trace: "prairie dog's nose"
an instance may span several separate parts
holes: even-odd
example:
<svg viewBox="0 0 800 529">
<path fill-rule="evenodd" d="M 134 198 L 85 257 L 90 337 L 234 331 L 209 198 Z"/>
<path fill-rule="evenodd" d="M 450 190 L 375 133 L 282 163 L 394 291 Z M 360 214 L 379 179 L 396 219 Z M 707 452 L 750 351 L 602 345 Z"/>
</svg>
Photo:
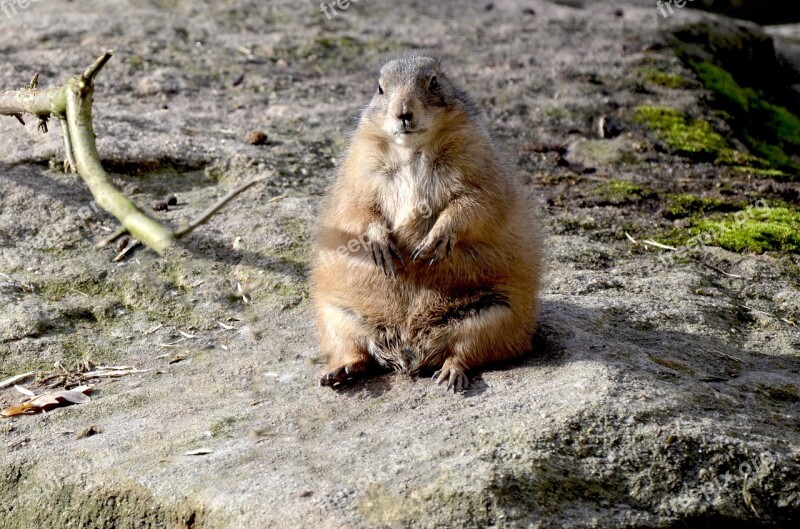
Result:
<svg viewBox="0 0 800 529">
<path fill-rule="evenodd" d="M 409 124 L 412 121 L 413 117 L 413 113 L 411 112 L 404 112 L 397 115 L 397 118 L 402 121 L 405 125 Z"/>
</svg>

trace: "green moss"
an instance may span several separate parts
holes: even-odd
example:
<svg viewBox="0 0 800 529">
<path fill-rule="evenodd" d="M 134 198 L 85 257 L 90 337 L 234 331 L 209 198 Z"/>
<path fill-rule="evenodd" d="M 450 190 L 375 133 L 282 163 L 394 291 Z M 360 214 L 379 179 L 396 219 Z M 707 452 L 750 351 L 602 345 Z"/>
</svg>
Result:
<svg viewBox="0 0 800 529">
<path fill-rule="evenodd" d="M 323 36 L 314 37 L 313 43 L 327 49 L 333 50 L 342 49 L 361 49 L 362 43 L 355 38 L 346 35 L 342 36 L 332 35 Z"/>
<path fill-rule="evenodd" d="M 689 81 L 682 76 L 678 74 L 666 72 L 653 67 L 645 67 L 639 68 L 638 72 L 650 83 L 673 89 L 681 89 L 686 88 L 690 85 Z"/>
<path fill-rule="evenodd" d="M 554 107 L 547 109 L 546 114 L 549 117 L 559 119 L 563 119 L 569 117 L 570 113 L 568 110 L 562 107 Z"/>
<path fill-rule="evenodd" d="M 275 60 L 283 59 L 291 63 L 299 63 L 308 68 L 318 71 L 334 69 L 352 68 L 363 64 L 366 57 L 373 55 L 377 57 L 399 53 L 408 47 L 384 38 L 365 39 L 347 35 L 325 34 L 315 36 L 309 41 L 303 42 L 298 45 L 290 44 L 275 50 Z"/>
<path fill-rule="evenodd" d="M 596 230 L 598 227 L 598 223 L 593 217 L 587 216 L 564 216 L 557 219 L 558 223 L 565 233 L 579 233 Z"/>
<path fill-rule="evenodd" d="M 77 476 L 58 477 L 51 466 L 44 463 L 37 466 L 26 463 L 8 463 L 0 471 L 0 504 L 11 507 L 3 512 L 3 529 L 17 529 L 67 527 L 95 528 L 104 527 L 130 528 L 137 527 L 157 527 L 167 529 L 185 529 L 191 527 L 226 527 L 216 522 L 208 523 L 198 502 L 190 498 L 171 503 L 155 496 L 140 484 L 124 479 L 114 479 L 111 473 L 101 477 L 104 483 L 88 488 Z M 76 458 L 75 468 L 89 468 L 85 466 L 80 467 Z"/>
<path fill-rule="evenodd" d="M 230 416 L 221 419 L 212 424 L 209 430 L 214 437 L 232 438 L 234 433 L 235 427 L 243 419 L 231 416 Z"/>
<path fill-rule="evenodd" d="M 91 335 L 87 337 L 78 333 L 64 334 L 57 336 L 59 353 L 45 358 L 35 355 L 6 357 L 0 351 L 0 360 L 3 364 L 3 369 L 0 369 L 0 378 L 28 371 L 40 371 L 48 374 L 53 371 L 53 362 L 57 361 L 68 370 L 76 368 L 81 361 L 90 360 L 97 364 L 113 364 L 119 360 L 121 352 L 106 344 L 97 345 L 94 341 L 97 334 L 97 327 L 92 327 Z"/>
<path fill-rule="evenodd" d="M 667 217 L 671 219 L 691 217 L 695 217 L 713 212 L 728 212 L 740 209 L 733 204 L 720 199 L 706 198 L 686 193 L 670 196 L 668 200 L 667 211 Z"/>
<path fill-rule="evenodd" d="M 743 167 L 734 167 L 733 170 L 737 172 L 749 174 L 756 176 L 761 176 L 782 179 L 790 177 L 790 175 L 782 171 L 775 169 L 763 169 L 748 167 Z"/>
<path fill-rule="evenodd" d="M 703 120 L 691 120 L 679 110 L 667 107 L 647 106 L 642 106 L 636 109 L 634 116 L 634 122 L 644 125 L 653 130 L 668 147 L 677 152 L 687 154 L 701 155 L 710 159 L 715 159 L 723 149 L 729 148 L 727 140 L 714 130 L 710 124 Z"/>
<path fill-rule="evenodd" d="M 96 296 L 101 296 L 104 292 L 104 283 L 94 278 L 74 278 L 67 280 L 56 280 L 37 283 L 36 286 L 37 291 L 44 297 L 54 301 L 59 301 L 68 296 L 84 294 L 91 297 Z"/>
<path fill-rule="evenodd" d="M 279 221 L 279 226 L 283 232 L 287 234 L 288 240 L 285 244 L 281 245 L 279 255 L 283 258 L 285 263 L 292 266 L 300 277 L 305 277 L 311 261 L 310 253 L 311 241 L 311 232 L 308 223 L 300 219 L 294 218 L 287 218 Z"/>
<path fill-rule="evenodd" d="M 60 360 L 61 364 L 68 368 L 76 366 L 81 360 L 91 360 L 98 364 L 111 364 L 119 359 L 119 354 L 112 351 L 112 347 L 99 347 L 91 341 L 80 336 L 74 335 L 67 335 L 59 340 L 63 352 Z"/>
<path fill-rule="evenodd" d="M 729 148 L 719 150 L 715 164 L 719 165 L 738 166 L 750 167 L 766 169 L 770 168 L 770 162 L 762 158 L 737 150 Z"/>
<path fill-rule="evenodd" d="M 128 61 L 130 65 L 137 69 L 140 69 L 144 64 L 144 60 L 142 56 L 135 54 L 129 57 Z"/>
<path fill-rule="evenodd" d="M 690 62 L 692 68 L 706 87 L 714 93 L 719 103 L 733 116 L 736 127 L 741 131 L 742 140 L 754 151 L 767 160 L 775 167 L 783 169 L 796 176 L 800 171 L 800 163 L 791 156 L 800 154 L 800 117 L 788 109 L 767 100 L 764 94 L 751 88 L 741 86 L 730 73 L 718 66 L 708 62 Z"/>
<path fill-rule="evenodd" d="M 628 181 L 616 180 L 612 180 L 603 184 L 594 190 L 597 196 L 605 201 L 614 204 L 632 203 L 639 202 L 643 200 L 657 197 L 657 195 L 653 190 Z"/>
<path fill-rule="evenodd" d="M 193 316 L 190 306 L 181 303 L 182 298 L 167 295 L 169 291 L 179 289 L 181 269 L 165 264 L 157 278 L 143 281 L 131 278 L 114 279 L 104 275 L 96 276 L 85 275 L 44 282 L 37 284 L 38 290 L 44 298 L 54 301 L 59 301 L 69 296 L 77 296 L 84 294 L 97 301 L 98 310 L 92 310 L 92 316 L 100 323 L 109 322 L 114 317 L 100 301 L 110 302 L 129 311 L 145 313 L 151 321 L 168 322 L 185 326 L 191 325 Z"/>
<path fill-rule="evenodd" d="M 685 219 L 688 223 L 688 227 L 672 230 L 657 239 L 662 243 L 679 248 L 688 249 L 698 246 L 718 246 L 731 251 L 761 253 L 769 251 L 783 253 L 798 253 L 800 249 L 800 211 L 792 206 L 780 201 L 765 202 L 760 200 L 756 204 L 748 205 L 687 194 L 669 196 L 667 207 L 667 217 Z"/>
<path fill-rule="evenodd" d="M 305 297 L 309 296 L 309 289 L 307 283 L 298 284 L 291 281 L 287 280 L 278 282 L 272 287 L 272 292 L 283 297 L 294 297 L 298 296 Z"/>
<path fill-rule="evenodd" d="M 773 153 L 765 159 L 731 148 L 727 140 L 720 134 L 706 120 L 692 120 L 679 110 L 668 107 L 642 106 L 635 111 L 633 121 L 651 129 L 672 151 L 693 156 L 703 160 L 714 161 L 715 164 L 742 167 L 753 167 L 757 169 L 769 170 L 775 158 L 779 158 L 779 153 Z M 762 148 L 757 151 L 762 154 L 766 148 Z M 790 161 L 784 155 L 784 161 Z"/>
<path fill-rule="evenodd" d="M 757 100 L 757 95 L 755 91 L 749 88 L 745 89 L 739 86 L 730 73 L 719 67 L 709 62 L 692 62 L 691 66 L 706 87 L 731 103 L 735 108 L 749 111 L 751 101 Z"/>
<path fill-rule="evenodd" d="M 707 234 L 711 237 L 712 243 L 729 250 L 739 252 L 744 251 L 762 253 L 767 251 L 788 252 L 797 252 L 800 248 L 800 211 L 784 207 L 772 207 L 768 208 L 753 208 L 746 211 L 742 210 L 732 214 L 704 219 L 699 219 L 689 231 L 694 235 Z"/>
</svg>

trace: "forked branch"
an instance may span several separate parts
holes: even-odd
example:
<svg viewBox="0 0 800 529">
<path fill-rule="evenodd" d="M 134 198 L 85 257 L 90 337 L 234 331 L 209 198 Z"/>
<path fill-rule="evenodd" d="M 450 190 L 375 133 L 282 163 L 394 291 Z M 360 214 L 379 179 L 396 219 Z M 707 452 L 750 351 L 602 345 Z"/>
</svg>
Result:
<svg viewBox="0 0 800 529">
<path fill-rule="evenodd" d="M 258 177 L 236 188 L 186 227 L 175 232 L 145 214 L 116 188 L 103 168 L 96 148 L 92 117 L 94 80 L 113 53 L 109 51 L 100 57 L 80 75 L 69 79 L 62 87 L 38 89 L 38 72 L 25 88 L 0 92 L 0 114 L 14 117 L 24 125 L 23 115 L 28 114 L 35 115 L 39 120 L 40 131 L 47 132 L 47 121 L 52 115 L 57 118 L 61 127 L 65 153 L 65 170 L 78 172 L 95 198 L 98 205 L 118 219 L 122 226 L 115 234 L 129 233 L 135 238 L 159 253 L 164 253 L 178 239 L 187 235 L 198 226 L 204 223 L 217 211 L 237 195 L 266 177 Z"/>
</svg>

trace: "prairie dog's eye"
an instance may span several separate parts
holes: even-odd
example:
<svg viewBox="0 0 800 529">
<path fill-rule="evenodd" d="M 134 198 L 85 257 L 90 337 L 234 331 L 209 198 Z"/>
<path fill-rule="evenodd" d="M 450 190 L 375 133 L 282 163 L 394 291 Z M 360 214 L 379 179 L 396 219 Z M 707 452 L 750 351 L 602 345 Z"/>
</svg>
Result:
<svg viewBox="0 0 800 529">
<path fill-rule="evenodd" d="M 436 76 L 433 76 L 430 81 L 429 86 L 429 90 L 432 91 L 436 90 L 440 87 L 438 80 Z"/>
<path fill-rule="evenodd" d="M 377 88 L 377 93 L 381 95 L 385 94 L 384 93 L 384 90 L 381 84 L 379 82 Z"/>
</svg>

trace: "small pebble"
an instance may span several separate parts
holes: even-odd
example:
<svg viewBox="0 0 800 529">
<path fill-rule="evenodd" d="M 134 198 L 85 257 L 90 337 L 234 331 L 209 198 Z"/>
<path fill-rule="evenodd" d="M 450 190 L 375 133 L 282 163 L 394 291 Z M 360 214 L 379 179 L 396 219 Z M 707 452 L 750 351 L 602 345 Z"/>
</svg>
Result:
<svg viewBox="0 0 800 529">
<path fill-rule="evenodd" d="M 75 438 L 77 440 L 93 436 L 94 435 L 102 433 L 102 429 L 96 426 L 92 425 L 87 428 L 78 434 Z"/>
<path fill-rule="evenodd" d="M 178 202 L 177 197 L 173 195 L 174 196 L 169 197 L 169 198 L 167 201 L 168 206 L 174 206 L 178 204 Z"/>
<path fill-rule="evenodd" d="M 624 130 L 624 126 L 620 122 L 613 118 L 602 116 L 598 122 L 598 134 L 600 138 L 608 139 L 618 137 Z"/>
<path fill-rule="evenodd" d="M 117 241 L 116 248 L 118 252 L 122 251 L 128 246 L 129 242 L 129 238 L 125 236 L 123 236 Z"/>
<path fill-rule="evenodd" d="M 248 142 L 253 145 L 262 145 L 266 143 L 268 139 L 267 134 L 260 130 L 256 130 L 251 132 L 248 136 Z"/>
</svg>

